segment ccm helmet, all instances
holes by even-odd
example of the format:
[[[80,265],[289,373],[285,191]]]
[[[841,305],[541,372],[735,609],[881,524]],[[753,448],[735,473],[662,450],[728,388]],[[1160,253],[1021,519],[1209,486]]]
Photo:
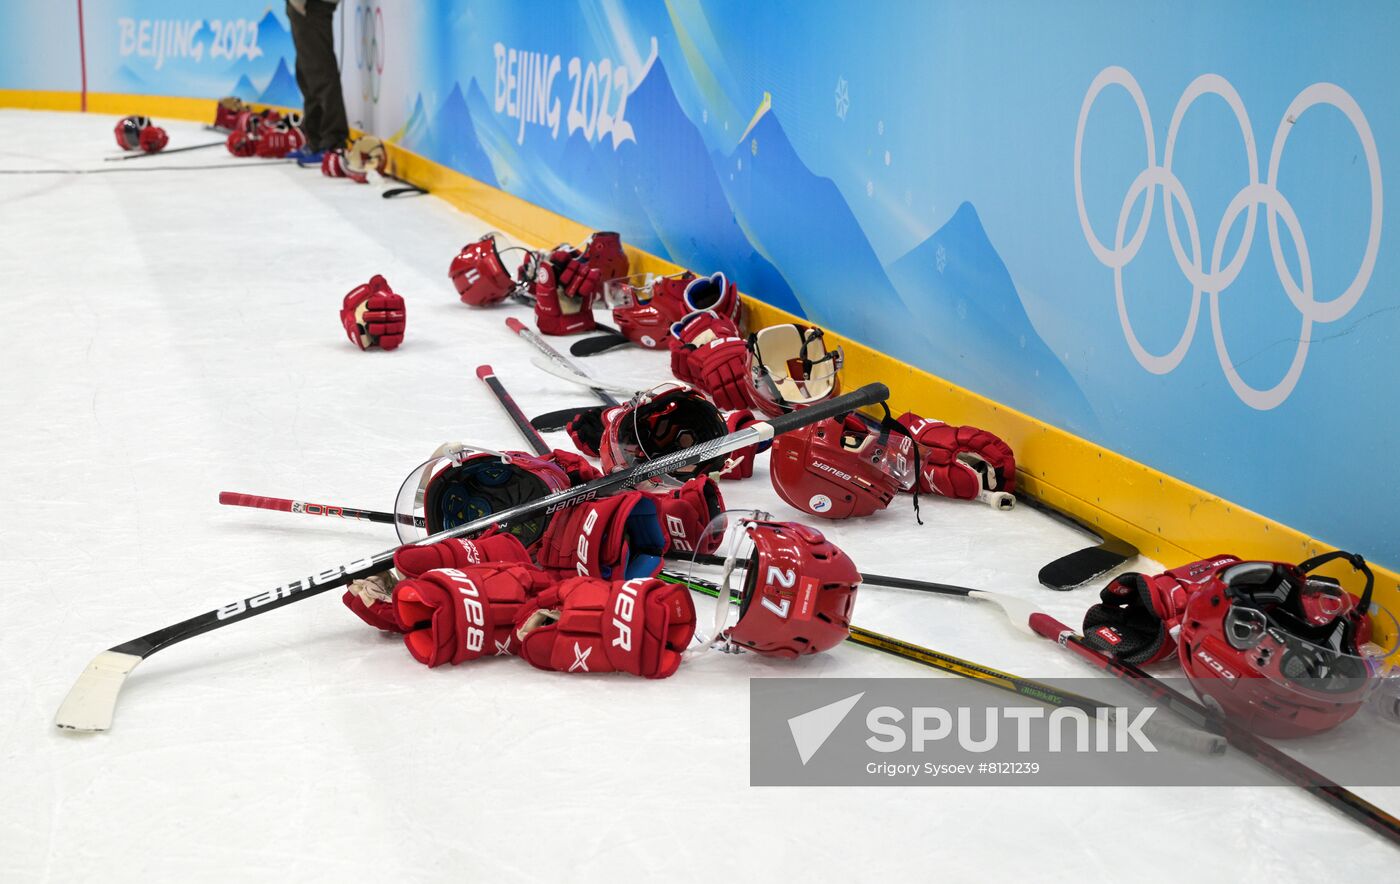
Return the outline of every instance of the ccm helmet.
[[[1373,575],[1361,556],[1338,551],[1317,556],[1297,565],[1266,561],[1244,561],[1222,570],[1187,602],[1181,625],[1178,655],[1188,678],[1203,701],[1221,710],[1229,721],[1266,737],[1286,738],[1324,732],[1354,715],[1380,680],[1386,650],[1371,643],[1378,617],[1386,617],[1386,636],[1395,636],[1395,621],[1382,607],[1371,608]],[[1336,580],[1308,574],[1320,565],[1341,557],[1365,576],[1365,587],[1359,599],[1346,592]]]

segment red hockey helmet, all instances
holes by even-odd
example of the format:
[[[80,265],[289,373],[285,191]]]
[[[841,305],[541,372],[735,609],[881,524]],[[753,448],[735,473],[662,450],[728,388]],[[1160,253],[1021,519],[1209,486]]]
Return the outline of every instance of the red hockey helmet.
[[[600,450],[603,471],[609,473],[688,448],[710,442],[728,434],[726,423],[718,409],[705,396],[685,384],[665,384],[639,394],[627,402],[606,410],[602,415],[603,427]],[[674,479],[683,481],[694,476],[721,470],[726,459],[723,453],[671,475]],[[651,484],[666,484],[662,476]]]
[[[521,452],[502,452],[450,443],[438,449],[434,456],[410,473],[401,486],[395,501],[396,530],[402,543],[412,543],[427,536],[571,487],[565,471],[552,462]],[[548,521],[548,515],[542,512],[508,524],[505,529],[529,548],[541,539]]]
[[[484,306],[500,302],[509,296],[515,289],[516,285],[504,263],[493,233],[488,233],[480,239],[465,246],[450,264],[449,275],[458,291],[462,302],[472,306]]]
[[[1394,619],[1382,608],[1370,605],[1374,577],[1362,557],[1338,551],[1315,557],[1297,565],[1265,561],[1243,561],[1218,572],[1186,605],[1179,640],[1179,659],[1191,683],[1204,702],[1221,710],[1229,721],[1266,737],[1287,738],[1322,733],[1353,716],[1379,681],[1387,651],[1370,642],[1377,618],[1385,616],[1388,638],[1395,635]],[[1344,591],[1336,580],[1308,575],[1315,568],[1334,559],[1344,558],[1365,576],[1365,587],[1359,599]]]
[[[781,324],[764,328],[749,336],[750,368],[756,406],[767,415],[776,416],[838,395],[840,391],[840,372],[844,359],[842,348],[827,351],[823,331],[817,327],[798,324]]]
[[[665,349],[672,324],[682,318],[686,312],[683,296],[686,285],[696,277],[688,271],[678,276],[659,277],[652,273],[644,273],[606,281],[603,287],[604,301],[613,309],[613,317],[621,332],[632,342],[649,349]]]
[[[720,563],[722,567],[711,642],[728,650],[746,649],[762,655],[789,658],[826,651],[848,638],[852,611],[861,577],[851,559],[817,530],[795,522],[781,522],[760,511],[732,512],[723,513],[710,523],[705,536],[717,550],[713,555],[697,556],[690,577],[700,577]],[[730,599],[737,594],[737,613]]]
[[[130,151],[138,149],[141,145],[141,132],[152,125],[150,118],[143,116],[133,115],[125,117],[118,121],[114,129],[116,143],[123,150]]]
[[[897,492],[912,487],[916,470],[914,444],[908,437],[885,428],[873,427],[853,413],[842,419],[827,419],[774,438],[769,467],[773,487],[784,501],[801,511],[823,518],[836,520],[869,515],[887,507]]]

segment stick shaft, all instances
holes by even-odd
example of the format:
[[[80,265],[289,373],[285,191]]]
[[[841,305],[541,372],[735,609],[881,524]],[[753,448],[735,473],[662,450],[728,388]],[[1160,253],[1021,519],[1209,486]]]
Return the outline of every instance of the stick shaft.
[[[1096,667],[1112,673],[1145,695],[1165,703],[1172,711],[1199,727],[1219,732],[1234,749],[1247,755],[1290,782],[1318,796],[1321,800],[1396,844],[1400,844],[1400,820],[1243,728],[1213,714],[1200,703],[1152,676],[1133,664],[1118,660],[1089,646],[1070,628],[1049,615],[1037,614],[1032,617],[1032,627],[1037,634],[1060,645]]]
[[[220,141],[159,151],[154,153],[137,152],[113,157],[106,157],[107,161],[123,161],[155,156],[161,156],[188,151],[197,150],[225,145],[226,141]]]
[[[519,407],[515,400],[504,387],[489,365],[484,365],[477,368],[477,375],[486,384],[525,440],[538,455],[545,456],[551,453],[550,447]]]
[[[247,494],[226,491],[219,494],[219,503],[223,505],[259,508],[299,514],[392,524],[398,520],[392,513],[360,509],[330,504],[318,504],[304,501]]]

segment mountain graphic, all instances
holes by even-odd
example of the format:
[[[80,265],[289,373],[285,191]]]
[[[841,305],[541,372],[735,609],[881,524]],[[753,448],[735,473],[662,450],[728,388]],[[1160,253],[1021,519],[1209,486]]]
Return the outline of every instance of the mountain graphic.
[[[253,83],[271,84],[280,63],[294,64],[295,49],[289,33],[270,8],[257,23],[257,39],[256,44],[260,54],[253,59],[239,58],[229,64],[224,72],[231,76],[245,76]]]
[[[873,346],[901,360],[929,367],[929,341],[922,333],[923,322],[914,320],[892,285],[851,210],[832,180],[813,174],[799,158],[781,126],[776,111],[769,110],[752,125],[745,140],[728,156],[712,155],[719,177],[738,222],[755,248],[782,271],[805,315],[824,326]]]
[[[279,60],[274,74],[270,82],[258,98],[259,102],[267,104],[296,108],[300,108],[302,104],[302,97],[296,82],[283,60]]]
[[[1028,413],[1048,413],[1071,419],[1077,430],[1096,423],[1092,409],[1073,377],[1039,335],[1028,316],[1008,270],[994,248],[972,203],[963,202],[945,225],[889,266],[889,276],[933,346],[932,353],[915,363],[954,382]]]
[[[620,233],[624,242],[661,255],[660,242],[646,224],[645,215],[635,209],[625,218],[612,198],[615,173],[593,168],[594,151],[582,136],[554,141],[547,132],[537,127],[527,127],[526,136],[531,156],[524,157],[517,142],[518,122],[495,113],[475,79],[468,83],[466,100],[479,142],[490,161],[500,187],[517,196],[563,214],[595,229],[613,229]]]
[[[469,108],[458,83],[454,83],[452,89],[429,126],[426,138],[426,152],[431,159],[455,169],[492,186],[497,186],[497,180],[490,160],[479,141]]]
[[[785,277],[743,229],[711,161],[701,133],[679,105],[664,64],[658,59],[628,98],[626,115],[637,137],[612,150],[611,140],[592,149],[614,163],[617,199],[635,203],[661,242],[661,254],[678,264],[702,274],[722,269],[742,290],[784,310],[802,315],[802,307]]]
[[[246,102],[256,101],[260,93],[246,75],[242,75],[233,88],[227,95],[234,96],[239,98]]]
[[[420,154],[426,155],[430,147],[431,138],[425,105],[420,92],[415,98],[415,102],[408,118],[400,128],[386,138]]]

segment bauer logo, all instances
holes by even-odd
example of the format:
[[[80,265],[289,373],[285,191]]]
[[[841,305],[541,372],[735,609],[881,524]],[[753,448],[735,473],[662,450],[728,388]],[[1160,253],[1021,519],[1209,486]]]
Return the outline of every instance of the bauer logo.
[[[1116,678],[1101,677],[1032,681],[945,658],[958,671],[987,673],[985,678],[914,677],[885,679],[755,678],[750,680],[750,781],[752,786],[1258,786],[1277,782],[1268,768],[1244,751],[1226,752],[1221,736],[1198,728]],[[1369,741],[1361,731],[1387,727],[1359,715],[1346,724],[1360,736],[1327,761],[1327,773],[1355,786],[1388,776],[1400,780],[1385,760],[1385,733]],[[1152,690],[1194,696],[1190,683],[1180,677],[1155,679]],[[859,649],[848,649],[854,666]]]

